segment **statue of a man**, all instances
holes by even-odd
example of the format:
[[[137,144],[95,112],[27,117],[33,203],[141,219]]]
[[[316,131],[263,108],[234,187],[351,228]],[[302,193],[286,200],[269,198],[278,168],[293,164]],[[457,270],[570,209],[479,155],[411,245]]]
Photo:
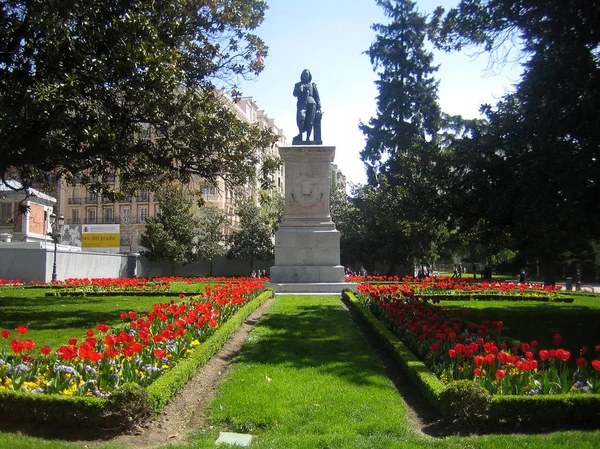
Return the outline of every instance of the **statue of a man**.
[[[297,123],[299,131],[299,135],[293,138],[293,144],[307,143],[318,144],[322,144],[321,137],[321,118],[322,114],[320,98],[316,84],[312,82],[312,76],[309,70],[306,69],[301,72],[301,81],[295,84],[293,95],[298,98],[297,103]],[[310,137],[314,127],[314,141],[310,141]],[[303,140],[303,133],[306,133],[306,140]]]

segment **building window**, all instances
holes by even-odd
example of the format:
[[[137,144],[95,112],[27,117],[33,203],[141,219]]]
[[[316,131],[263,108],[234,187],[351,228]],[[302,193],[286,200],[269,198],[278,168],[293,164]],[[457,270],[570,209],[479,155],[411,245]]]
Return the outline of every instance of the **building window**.
[[[148,215],[148,208],[146,207],[139,207],[138,210],[139,219],[140,223],[145,223],[146,219]]]
[[[14,219],[13,214],[13,204],[11,203],[1,203],[0,206],[0,225],[5,225],[12,224]]]
[[[96,223],[96,210],[94,209],[88,209],[87,212],[87,223],[91,223],[92,224]]]
[[[203,189],[203,194],[206,195],[216,195],[217,193],[216,187],[212,186],[204,186]]]
[[[129,223],[130,221],[130,208],[128,207],[125,207],[121,208],[121,222],[124,223]]]
[[[73,209],[71,212],[71,223],[74,224],[78,224],[80,219],[79,218],[79,210],[77,209]]]
[[[95,204],[98,202],[98,198],[96,193],[89,193],[87,198],[86,199],[86,203],[89,204]]]
[[[113,209],[111,208],[107,208],[103,210],[104,214],[104,223],[113,223],[114,221],[113,213]]]
[[[136,201],[139,202],[149,202],[149,192],[145,191],[141,191],[143,192],[138,192],[138,194],[136,196]]]

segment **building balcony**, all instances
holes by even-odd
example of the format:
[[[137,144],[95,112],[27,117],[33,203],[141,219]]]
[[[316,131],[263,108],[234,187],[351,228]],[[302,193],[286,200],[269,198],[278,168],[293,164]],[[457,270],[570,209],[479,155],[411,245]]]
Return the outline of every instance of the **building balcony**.
[[[68,204],[71,205],[79,205],[83,204],[83,199],[81,198],[68,198]]]
[[[142,194],[140,195],[136,195],[136,202],[148,202],[150,201],[150,197],[149,194]]]
[[[98,202],[98,197],[96,196],[89,196],[91,197],[86,197],[85,202],[85,204],[97,204]]]

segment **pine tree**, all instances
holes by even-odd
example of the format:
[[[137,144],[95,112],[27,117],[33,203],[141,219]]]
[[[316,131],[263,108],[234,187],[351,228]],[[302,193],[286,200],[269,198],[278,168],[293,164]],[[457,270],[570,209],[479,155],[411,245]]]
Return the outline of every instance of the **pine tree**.
[[[376,82],[379,94],[377,98],[377,116],[371,119],[368,125],[361,124],[360,128],[368,140],[361,156],[367,168],[368,183],[375,189],[370,193],[378,202],[374,209],[374,227],[368,231],[379,235],[379,245],[387,250],[386,262],[392,265],[397,264],[409,265],[415,261],[429,259],[436,242],[440,236],[440,196],[443,191],[443,165],[437,139],[441,117],[437,94],[438,83],[433,76],[437,69],[433,64],[433,54],[426,49],[427,25],[426,18],[415,9],[415,3],[409,0],[377,0],[391,22],[387,24],[377,24],[372,27],[377,33],[376,39],[367,52],[379,76]]]

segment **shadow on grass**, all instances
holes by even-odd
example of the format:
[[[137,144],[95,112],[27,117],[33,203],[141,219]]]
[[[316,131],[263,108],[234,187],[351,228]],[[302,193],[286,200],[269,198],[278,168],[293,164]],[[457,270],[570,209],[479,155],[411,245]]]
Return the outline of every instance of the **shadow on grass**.
[[[359,385],[376,384],[375,380],[381,373],[381,369],[377,361],[370,352],[363,338],[349,319],[347,311],[343,310],[339,304],[313,306],[298,306],[295,314],[265,314],[257,324],[254,332],[255,338],[249,339],[235,360],[240,363],[279,365],[291,366],[295,368],[314,368],[323,373],[341,377]]]
[[[140,308],[135,308],[134,299],[123,297],[99,298],[90,297],[64,298],[48,297],[42,296],[33,298],[13,296],[0,297],[0,329],[13,329],[20,325],[27,325],[36,330],[47,330],[62,329],[66,327],[87,327],[108,321],[117,321],[121,312],[132,310],[140,311]],[[122,300],[122,304],[118,307],[111,305],[110,309],[102,308],[102,304],[108,302],[115,303]],[[156,298],[156,302],[168,302],[173,298]],[[147,310],[151,309],[148,304]]]

